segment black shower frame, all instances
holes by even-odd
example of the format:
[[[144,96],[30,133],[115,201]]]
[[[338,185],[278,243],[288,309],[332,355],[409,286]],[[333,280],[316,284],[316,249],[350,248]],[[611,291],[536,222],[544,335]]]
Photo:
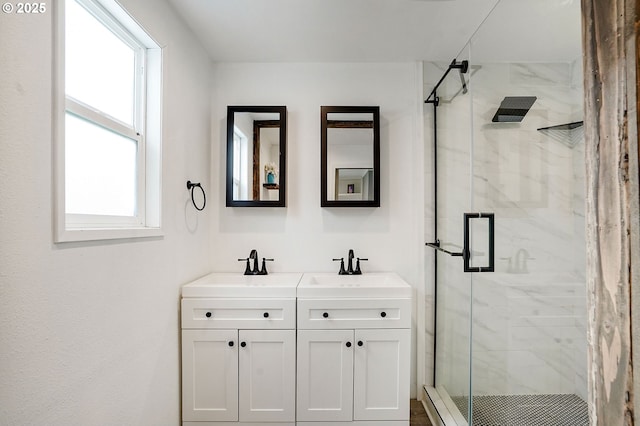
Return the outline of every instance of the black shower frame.
[[[459,69],[462,74],[468,72],[468,61],[464,60],[458,63],[454,58],[440,79],[436,84],[428,96],[424,103],[433,105],[433,168],[434,204],[434,243],[426,243],[426,245],[443,251],[440,247],[440,241],[437,237],[438,233],[438,223],[437,219],[438,203],[438,189],[437,134],[437,108],[440,104],[440,100],[436,93],[438,89],[450,72],[454,69]],[[436,366],[437,344],[436,332],[437,330],[437,279],[438,277],[437,250],[434,257],[434,313],[433,322],[434,326],[433,353],[434,360],[433,375],[433,386],[436,386]],[[461,254],[447,252],[453,256],[462,256],[462,252]]]
[[[495,215],[491,213],[464,213],[464,240],[462,252],[453,252],[443,249],[438,238],[438,222],[437,218],[438,206],[438,177],[437,144],[438,137],[437,124],[437,108],[440,103],[436,92],[453,68],[459,70],[463,93],[467,92],[466,82],[463,75],[468,72],[469,64],[466,59],[458,63],[455,58],[450,64],[427,98],[424,102],[433,105],[433,124],[434,140],[433,144],[434,192],[434,242],[424,244],[437,250],[434,258],[434,316],[433,320],[434,328],[433,355],[434,357],[433,380],[434,387],[436,383],[437,326],[437,287],[438,272],[437,251],[443,252],[451,256],[463,257],[464,263],[464,272],[494,272],[495,264],[494,258],[495,244]],[[489,223],[489,265],[485,267],[470,267],[470,261],[471,257],[469,247],[470,219],[488,219]]]

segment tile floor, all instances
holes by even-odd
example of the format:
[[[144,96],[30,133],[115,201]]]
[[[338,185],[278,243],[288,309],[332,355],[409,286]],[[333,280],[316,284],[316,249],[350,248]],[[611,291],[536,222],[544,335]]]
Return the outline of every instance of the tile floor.
[[[427,415],[421,402],[416,400],[410,400],[410,426],[433,426],[429,419]]]
[[[536,426],[540,425],[569,426],[589,426],[587,403],[575,394],[537,394],[535,395],[501,395],[473,396],[473,424],[479,426],[503,425],[508,426]],[[464,397],[451,397],[462,413],[468,410],[468,399]]]

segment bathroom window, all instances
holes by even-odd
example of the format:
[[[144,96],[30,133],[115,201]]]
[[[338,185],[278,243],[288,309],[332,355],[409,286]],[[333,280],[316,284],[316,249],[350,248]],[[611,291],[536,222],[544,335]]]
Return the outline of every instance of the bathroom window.
[[[57,16],[56,73],[57,78],[56,139],[56,242],[152,236],[160,235],[160,176],[160,144],[161,52],[158,46],[115,0],[66,0],[58,4]]]
[[[233,154],[234,152],[233,183],[233,191],[234,199],[248,199],[249,188],[248,187],[249,176],[248,149],[248,138],[235,126],[233,137],[234,147]]]

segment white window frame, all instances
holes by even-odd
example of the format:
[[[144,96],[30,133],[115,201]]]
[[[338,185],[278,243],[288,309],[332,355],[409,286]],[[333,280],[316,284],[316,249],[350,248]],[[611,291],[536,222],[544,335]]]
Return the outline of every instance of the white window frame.
[[[63,0],[55,2],[54,49],[54,103],[53,107],[54,127],[54,242],[81,241],[161,236],[160,208],[161,128],[162,49],[115,0],[77,0],[91,13],[135,51],[136,83],[135,108],[132,126],[65,95],[65,49],[64,2],[76,0]],[[68,113],[135,141],[137,146],[136,216],[112,216],[67,214],[65,207],[65,118]]]
[[[234,199],[244,200],[248,199],[249,193],[248,183],[250,179],[249,171],[247,170],[248,150],[248,139],[242,131],[238,127],[234,126],[234,157],[234,174],[233,178],[234,194]],[[237,179],[236,175],[236,171],[239,176]]]

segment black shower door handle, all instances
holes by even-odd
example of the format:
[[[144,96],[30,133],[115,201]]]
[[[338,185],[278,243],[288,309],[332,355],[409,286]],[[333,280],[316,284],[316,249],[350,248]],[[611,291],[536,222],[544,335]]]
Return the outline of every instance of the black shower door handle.
[[[464,272],[494,272],[495,262],[494,263],[495,241],[495,217],[494,213],[464,213],[464,238],[463,247],[461,252],[454,252],[441,248],[439,239],[432,243],[426,243],[426,245],[439,251],[454,257],[462,257],[464,261]],[[471,219],[484,219],[488,220],[488,265],[484,266],[471,266],[471,239],[470,235],[471,231]]]
[[[462,256],[464,260],[464,272],[494,272],[495,268],[494,256],[495,248],[495,217],[494,213],[464,213],[464,240]],[[474,219],[488,219],[488,266],[471,266],[471,255],[470,242],[471,220]]]

